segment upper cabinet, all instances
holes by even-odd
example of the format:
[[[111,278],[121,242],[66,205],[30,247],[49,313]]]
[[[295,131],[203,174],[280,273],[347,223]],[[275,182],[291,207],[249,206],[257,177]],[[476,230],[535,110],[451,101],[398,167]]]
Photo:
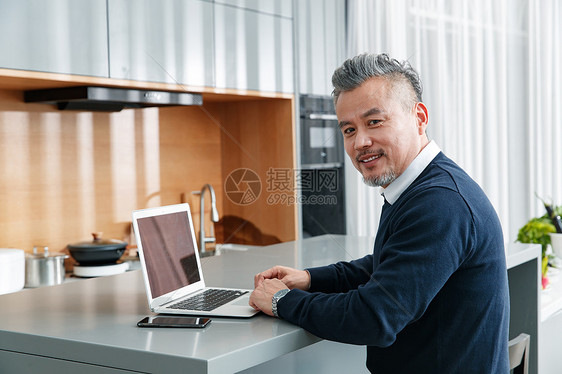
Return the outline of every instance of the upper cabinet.
[[[149,82],[168,83],[197,87],[291,93],[295,92],[293,1],[286,0],[19,0],[0,0],[0,68],[41,71]],[[323,57],[313,56],[315,62],[322,61]],[[315,13],[311,12],[307,16],[314,21]]]
[[[212,2],[197,0],[108,0],[110,67],[110,77],[115,78],[214,87],[214,65],[213,6]]]
[[[295,16],[297,40],[297,47],[298,90],[300,94],[329,95],[332,90],[331,77],[334,70],[341,65],[345,56],[345,40],[346,36],[345,23],[345,0],[296,0]]]
[[[5,68],[104,77],[108,77],[108,65],[106,0],[0,0],[0,68]]]
[[[215,3],[229,5],[241,8],[249,9],[265,13],[292,18],[293,15],[292,6],[293,5],[291,0],[215,0]]]
[[[291,18],[277,16],[248,9],[215,3],[215,57],[216,87],[293,93],[294,89],[293,33]],[[239,1],[243,3],[252,3],[249,1]]]

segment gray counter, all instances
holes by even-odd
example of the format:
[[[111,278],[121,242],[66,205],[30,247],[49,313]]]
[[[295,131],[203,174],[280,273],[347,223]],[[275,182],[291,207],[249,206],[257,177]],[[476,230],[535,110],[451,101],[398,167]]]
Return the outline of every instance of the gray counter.
[[[237,319],[215,318],[207,328],[199,330],[173,329],[143,329],[136,327],[136,322],[149,314],[141,271],[133,271],[121,275],[90,279],[0,296],[0,372],[15,373],[51,372],[110,373],[137,372],[163,373],[178,372],[200,373],[271,372],[274,366],[281,372],[341,372],[336,363],[352,372],[364,371],[364,348],[322,341],[302,329],[283,321],[260,314],[250,319]],[[299,241],[245,250],[225,250],[220,256],[203,258],[202,262],[206,283],[212,286],[253,288],[253,275],[271,266],[278,264],[300,268],[323,265],[340,260],[351,260],[372,252],[372,239],[341,236],[323,236]],[[521,248],[512,267],[537,258],[534,249]],[[521,252],[529,252],[525,258]]]

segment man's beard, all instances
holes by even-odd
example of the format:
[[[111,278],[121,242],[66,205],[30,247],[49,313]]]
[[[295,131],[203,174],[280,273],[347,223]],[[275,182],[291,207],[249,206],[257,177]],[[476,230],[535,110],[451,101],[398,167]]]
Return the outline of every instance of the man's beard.
[[[396,174],[393,170],[389,170],[381,175],[375,176],[366,177],[361,170],[361,166],[356,166],[361,173],[363,177],[363,182],[367,185],[373,187],[378,187],[385,186],[389,184],[397,178]],[[378,157],[385,157],[387,156],[386,152],[382,149],[375,150],[369,150],[362,152],[356,156],[357,165],[361,165],[361,157],[369,155],[378,155]]]
[[[363,176],[363,182],[367,185],[373,187],[378,187],[385,186],[393,182],[397,177],[394,171],[388,171],[382,175],[376,176],[367,177]]]

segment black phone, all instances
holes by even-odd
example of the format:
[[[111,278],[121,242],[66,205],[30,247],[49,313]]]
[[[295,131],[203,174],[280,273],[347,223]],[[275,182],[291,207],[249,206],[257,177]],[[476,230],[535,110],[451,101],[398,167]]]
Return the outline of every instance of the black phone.
[[[209,324],[211,320],[210,318],[193,317],[175,316],[147,316],[137,323],[137,326],[142,327],[167,327],[190,328],[203,328]]]

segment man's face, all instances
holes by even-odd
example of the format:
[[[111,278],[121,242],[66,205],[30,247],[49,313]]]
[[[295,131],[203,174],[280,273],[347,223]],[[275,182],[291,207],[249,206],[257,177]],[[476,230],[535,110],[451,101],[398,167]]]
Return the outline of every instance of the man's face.
[[[408,94],[408,90],[404,88],[391,91],[392,83],[384,77],[371,78],[356,89],[340,93],[336,105],[336,112],[344,140],[344,147],[351,160],[367,184],[385,187],[402,174],[413,160],[428,142],[425,132],[427,124],[427,109],[422,103],[418,103],[409,109],[405,108],[403,95]]]

